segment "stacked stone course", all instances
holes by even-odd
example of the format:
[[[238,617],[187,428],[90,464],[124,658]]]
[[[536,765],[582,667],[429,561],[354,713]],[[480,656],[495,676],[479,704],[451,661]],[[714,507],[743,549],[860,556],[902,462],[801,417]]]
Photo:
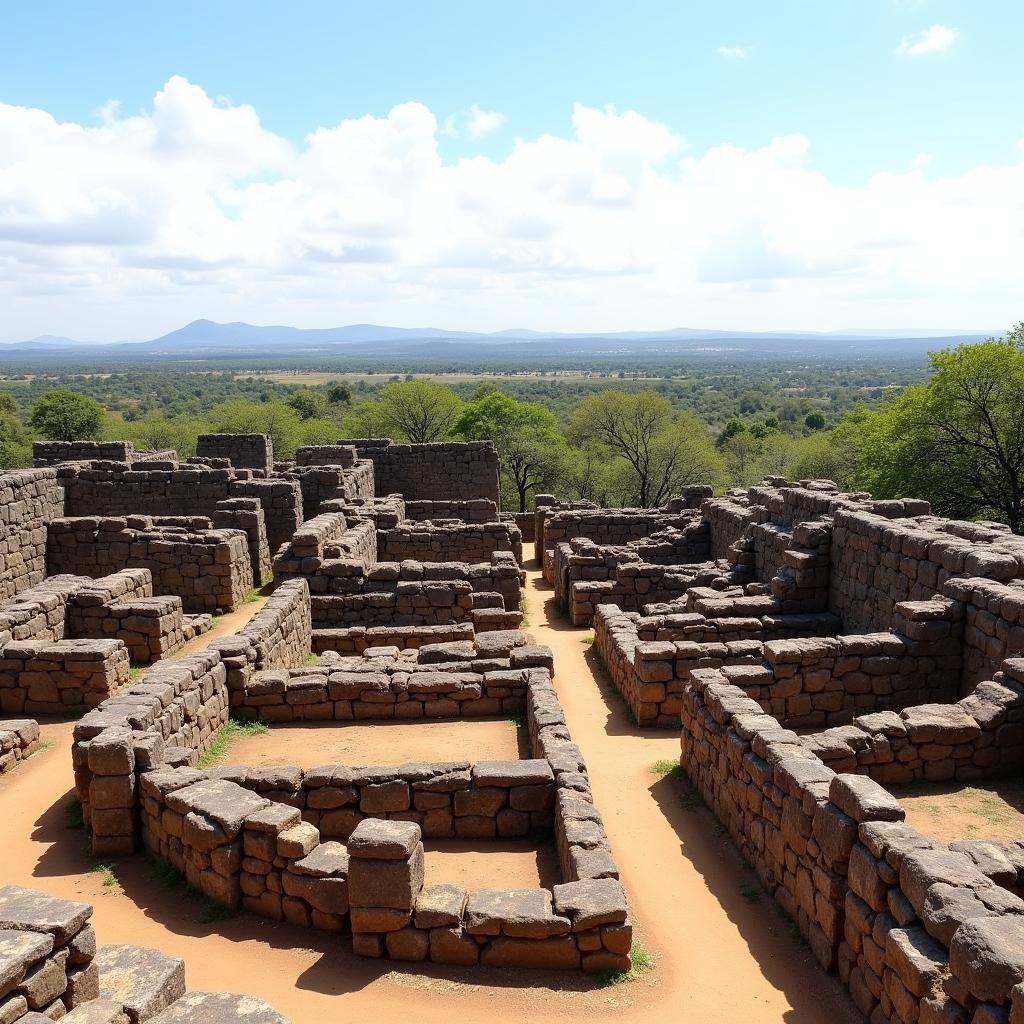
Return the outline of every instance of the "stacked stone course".
[[[456,442],[440,442],[424,444],[397,444],[387,439],[342,439],[336,444],[354,447],[359,457],[373,462],[376,494],[402,493],[407,500],[470,500],[484,498],[499,504],[500,496],[497,449],[492,441]]]
[[[196,528],[195,520],[184,526],[161,525],[167,521],[144,516],[106,517],[57,518],[49,524],[47,562],[51,574],[69,573],[99,577],[130,568],[148,568],[152,575],[154,593],[159,596],[174,595],[180,597],[185,611],[218,613],[233,610],[253,587],[252,563],[245,534],[237,530],[218,530],[209,528],[209,520],[201,519],[202,527]]]

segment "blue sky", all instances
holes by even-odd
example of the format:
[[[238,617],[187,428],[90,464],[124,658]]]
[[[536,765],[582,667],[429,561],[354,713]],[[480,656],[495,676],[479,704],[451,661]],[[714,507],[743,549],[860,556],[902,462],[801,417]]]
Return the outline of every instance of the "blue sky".
[[[1019,55],[1024,5],[1010,0],[858,0],[633,4],[549,3],[135,3],[6,5],[0,56],[0,103],[94,131],[86,149],[47,139],[46,164],[84,164],[81,177],[62,173],[49,195],[25,193],[41,145],[25,114],[14,128],[0,120],[0,297],[8,308],[0,339],[54,331],[97,336],[156,332],[180,314],[333,323],[370,317],[396,323],[427,318],[454,327],[618,328],[681,325],[753,327],[998,326],[1013,312],[1021,277],[936,267],[926,251],[944,237],[935,222],[952,209],[950,247],[979,246],[991,238],[993,189],[1005,205],[998,254],[1013,260],[1023,217],[1018,168],[1024,158],[1024,84]],[[190,150],[186,194],[153,193],[140,164],[138,178],[125,178],[116,158],[144,120],[165,140],[149,157],[168,152],[156,99],[172,80],[202,92],[214,111],[252,110],[260,131],[234,121],[214,129],[227,147],[238,130],[240,160]],[[309,180],[310,136],[368,116],[387,128],[371,142],[331,139],[330,160],[404,165],[378,197],[365,194],[368,182],[321,172]],[[584,156],[553,145],[517,162],[516,148],[547,137],[580,145],[580,109],[613,114]],[[362,215],[379,204],[403,207],[422,233],[467,221],[443,254],[406,226]],[[662,257],[648,230],[664,185],[685,257]],[[731,208],[723,181],[745,198],[777,173],[782,177],[730,223],[701,224],[700,206],[713,201]],[[814,237],[814,230],[863,202],[872,237]],[[291,188],[317,198],[292,214],[309,228],[303,237],[287,235],[280,195]],[[203,102],[181,86],[175,139],[190,139]],[[405,103],[437,122],[430,143],[425,123],[391,125],[389,112]],[[234,220],[251,228],[242,260],[219,233]],[[792,232],[764,220],[761,209],[797,203]],[[427,214],[440,189],[454,212],[437,226]],[[747,300],[740,322],[725,322],[724,298],[735,312],[738,293]],[[577,187],[599,205],[590,218],[580,213]],[[517,196],[514,217],[496,214],[502,195]],[[620,252],[580,257],[609,243],[613,231]],[[537,179],[545,162],[560,176],[556,185]],[[877,255],[886,249],[919,254],[905,261]],[[258,185],[281,186],[268,206]],[[564,201],[560,212],[547,205],[554,189]],[[886,222],[905,219],[890,239]],[[122,126],[100,138],[103,123]]]

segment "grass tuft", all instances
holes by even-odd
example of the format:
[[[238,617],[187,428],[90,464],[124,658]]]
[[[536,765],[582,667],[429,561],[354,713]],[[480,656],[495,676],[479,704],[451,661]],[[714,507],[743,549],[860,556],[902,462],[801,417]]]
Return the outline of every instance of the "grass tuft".
[[[148,664],[142,664],[132,663],[130,667],[129,677],[131,682],[139,679],[143,674],[149,670],[152,666]]]
[[[101,878],[103,887],[114,887],[119,883],[113,866],[108,864],[97,864],[92,868],[92,872],[98,874]]]
[[[320,656],[317,652],[311,652],[306,655],[303,661],[303,665],[309,665],[313,664],[317,662]]]
[[[199,761],[199,768],[208,768],[213,766],[226,755],[234,741],[244,736],[263,735],[270,731],[266,724],[257,721],[243,722],[231,718],[213,740],[209,748],[202,756]]]
[[[169,861],[164,858],[151,858],[150,876],[164,888],[173,889],[184,883],[184,874]]]
[[[660,759],[651,766],[651,771],[662,776],[669,776],[678,777],[682,775],[682,768],[679,762],[669,759]]]
[[[150,857],[150,876],[164,888],[170,890],[182,890],[184,894],[199,905],[197,919],[200,924],[207,924],[232,918],[237,913],[235,909],[212,900],[189,884],[180,870],[164,858]]]
[[[509,715],[508,720],[509,724],[515,728],[526,728],[528,723],[525,711],[515,711]]]
[[[595,636],[592,634],[588,635],[588,636],[581,638],[580,643],[586,646],[590,646],[594,644],[595,640]]]
[[[609,987],[637,980],[642,974],[654,966],[654,958],[638,943],[634,943],[629,952],[631,967],[627,970],[616,971],[610,970],[598,972],[596,977],[600,987]]]
[[[763,892],[759,886],[749,883],[742,883],[739,888],[740,895],[747,903],[757,903],[761,898]]]
[[[76,797],[71,797],[65,805],[66,825],[67,829],[80,829],[84,828],[84,817],[83,808],[80,800]]]

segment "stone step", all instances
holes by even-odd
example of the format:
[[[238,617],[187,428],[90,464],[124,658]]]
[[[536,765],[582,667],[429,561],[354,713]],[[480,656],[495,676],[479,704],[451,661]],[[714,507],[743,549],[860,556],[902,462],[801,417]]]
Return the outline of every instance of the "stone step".
[[[94,961],[98,965],[100,994],[102,998],[122,1003],[131,1024],[144,1024],[185,994],[185,965],[183,959],[168,956],[156,950],[128,944],[114,944],[100,947]]]
[[[263,1000],[251,996],[226,993],[190,992],[176,1000],[168,1007],[150,1019],[151,1024],[229,1024],[288,1024],[287,1020]]]

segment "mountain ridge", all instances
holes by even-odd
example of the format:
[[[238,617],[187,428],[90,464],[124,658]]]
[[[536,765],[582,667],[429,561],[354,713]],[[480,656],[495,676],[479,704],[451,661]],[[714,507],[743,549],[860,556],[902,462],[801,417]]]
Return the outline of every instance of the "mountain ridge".
[[[199,318],[175,330],[148,340],[89,342],[63,337],[43,335],[25,341],[2,343],[0,351],[34,351],[129,347],[138,352],[167,353],[213,348],[219,350],[248,349],[252,346],[282,346],[357,346],[374,343],[397,343],[435,340],[440,341],[490,343],[498,347],[508,342],[561,343],[586,342],[594,344],[624,343],[775,342],[805,342],[831,346],[844,343],[864,342],[873,345],[881,341],[926,342],[976,341],[991,336],[993,332],[910,328],[825,331],[736,331],[680,327],[654,331],[584,332],[544,332],[520,327],[493,332],[452,331],[436,327],[407,328],[370,324],[353,324],[330,328],[299,328],[286,325],[255,325],[240,321],[223,323]]]

